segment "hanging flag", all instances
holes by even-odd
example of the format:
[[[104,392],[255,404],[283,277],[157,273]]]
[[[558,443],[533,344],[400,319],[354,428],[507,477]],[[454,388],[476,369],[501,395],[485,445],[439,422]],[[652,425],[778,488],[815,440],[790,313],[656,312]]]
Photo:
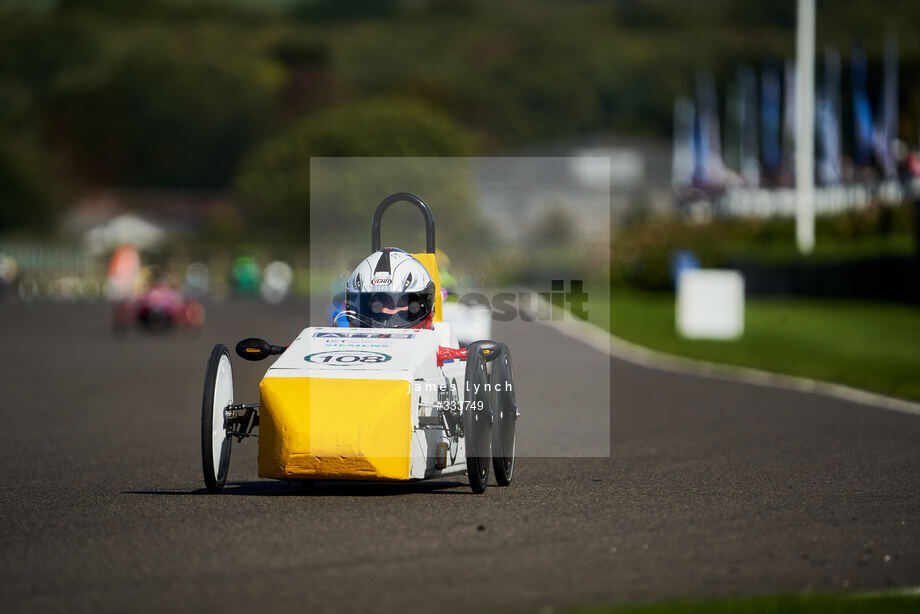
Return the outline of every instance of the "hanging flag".
[[[721,141],[718,114],[717,97],[714,78],[711,72],[700,71],[697,75],[697,110],[698,152],[697,165],[694,175],[694,182],[706,186],[721,186],[723,182],[723,165],[721,153]]]
[[[693,104],[688,98],[680,97],[675,100],[674,109],[673,147],[672,170],[672,185],[676,190],[691,185],[695,169],[694,154],[694,133],[695,109]]]
[[[761,140],[762,160],[765,173],[774,181],[778,178],[781,169],[782,157],[780,146],[780,83],[778,73],[773,69],[768,67],[763,69],[761,77]]]
[[[788,185],[795,185],[795,153],[797,145],[796,114],[796,88],[797,72],[795,62],[787,61],[784,68],[784,90],[783,103],[784,107],[783,124],[783,159],[782,163],[784,182]]]
[[[758,147],[757,92],[756,77],[753,68],[744,65],[739,72],[739,79],[741,106],[740,127],[740,168],[745,184],[756,187],[760,182],[760,167]]]
[[[825,48],[823,90],[819,98],[817,109],[817,121],[819,140],[819,150],[818,175],[822,184],[829,185],[840,183],[842,176],[841,170],[840,107],[840,60],[838,52],[835,48],[829,46]]]
[[[734,176],[740,175],[742,140],[741,134],[744,117],[744,112],[740,79],[740,68],[737,78],[729,84],[726,94],[726,112],[724,138],[723,159],[727,174]]]
[[[871,162],[871,157],[873,146],[873,124],[871,108],[866,91],[866,76],[867,70],[865,53],[859,48],[854,46],[851,56],[851,78],[854,121],[854,146],[853,155],[854,163],[858,166],[868,166]]]
[[[873,143],[876,159],[884,177],[892,178],[897,176],[897,165],[893,150],[893,141],[897,138],[898,130],[898,105],[897,40],[894,34],[887,32],[885,39],[885,44],[883,78],[882,90],[880,102],[880,112],[876,120]]]

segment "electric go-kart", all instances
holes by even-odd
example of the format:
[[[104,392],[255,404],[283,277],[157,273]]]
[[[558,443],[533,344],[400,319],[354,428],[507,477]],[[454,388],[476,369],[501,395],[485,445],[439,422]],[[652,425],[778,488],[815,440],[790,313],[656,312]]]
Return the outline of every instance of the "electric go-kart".
[[[518,413],[514,392],[511,353],[504,343],[480,339],[461,349],[449,325],[441,320],[441,295],[435,251],[435,230],[432,212],[426,203],[411,193],[396,193],[384,199],[375,210],[372,223],[372,252],[379,252],[381,219],[389,206],[404,200],[420,209],[426,224],[426,253],[412,254],[429,272],[436,289],[431,328],[313,327],[304,329],[289,346],[275,346],[255,337],[240,341],[235,347],[237,355],[249,361],[278,356],[260,381],[259,403],[240,403],[235,400],[230,351],[222,344],[215,345],[206,368],[201,423],[204,480],[209,492],[220,492],[227,477],[232,442],[257,436],[259,477],[289,480],[374,480],[409,481],[466,473],[473,492],[483,493],[493,467],[497,484],[507,486],[511,482],[515,457],[515,436]]]
[[[187,298],[164,281],[158,280],[137,297],[116,303],[113,309],[113,331],[118,334],[124,334],[133,324],[143,330],[151,332],[163,332],[181,326],[194,330],[200,327],[204,318],[204,310],[200,302],[194,298]]]

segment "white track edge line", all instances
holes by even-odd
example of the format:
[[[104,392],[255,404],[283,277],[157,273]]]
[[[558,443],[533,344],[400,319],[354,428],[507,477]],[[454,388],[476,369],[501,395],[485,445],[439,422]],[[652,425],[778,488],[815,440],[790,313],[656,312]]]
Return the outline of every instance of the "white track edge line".
[[[914,587],[909,587],[886,589],[875,591],[870,591],[858,593],[853,596],[856,598],[865,598],[870,599],[875,598],[898,597],[920,596],[920,586],[912,586]]]
[[[566,336],[582,342],[605,354],[641,366],[681,374],[790,390],[826,396],[863,405],[920,416],[920,403],[867,391],[841,384],[743,367],[687,358],[647,348],[621,338],[593,324],[575,318],[567,311],[553,305],[537,293],[537,299],[541,304],[540,310],[551,315],[550,319],[535,317],[536,321],[555,329]]]

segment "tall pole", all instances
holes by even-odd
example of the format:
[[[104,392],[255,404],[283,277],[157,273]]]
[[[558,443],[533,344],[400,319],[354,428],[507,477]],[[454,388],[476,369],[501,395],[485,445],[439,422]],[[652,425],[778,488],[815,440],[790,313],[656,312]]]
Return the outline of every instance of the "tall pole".
[[[813,250],[815,241],[814,220],[815,215],[814,198],[814,87],[815,29],[815,0],[798,0],[797,36],[796,41],[796,131],[795,172],[797,206],[796,213],[796,240],[799,251],[803,254],[808,254]]]

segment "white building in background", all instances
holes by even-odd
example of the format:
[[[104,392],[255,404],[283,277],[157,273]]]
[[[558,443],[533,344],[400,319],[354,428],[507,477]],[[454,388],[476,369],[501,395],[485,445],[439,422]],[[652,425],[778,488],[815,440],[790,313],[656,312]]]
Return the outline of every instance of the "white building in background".
[[[138,215],[126,213],[118,215],[104,223],[90,229],[84,233],[83,240],[92,255],[100,255],[110,251],[122,245],[132,245],[141,250],[151,249],[160,244],[166,235],[165,231],[159,226],[146,220]]]
[[[476,199],[485,222],[504,239],[516,243],[526,242],[532,229],[555,212],[562,212],[579,238],[608,237],[611,225],[616,226],[632,215],[651,211],[669,215],[673,210],[670,182],[670,151],[667,143],[640,139],[611,139],[612,143],[594,143],[556,148],[513,157],[476,159]]]

